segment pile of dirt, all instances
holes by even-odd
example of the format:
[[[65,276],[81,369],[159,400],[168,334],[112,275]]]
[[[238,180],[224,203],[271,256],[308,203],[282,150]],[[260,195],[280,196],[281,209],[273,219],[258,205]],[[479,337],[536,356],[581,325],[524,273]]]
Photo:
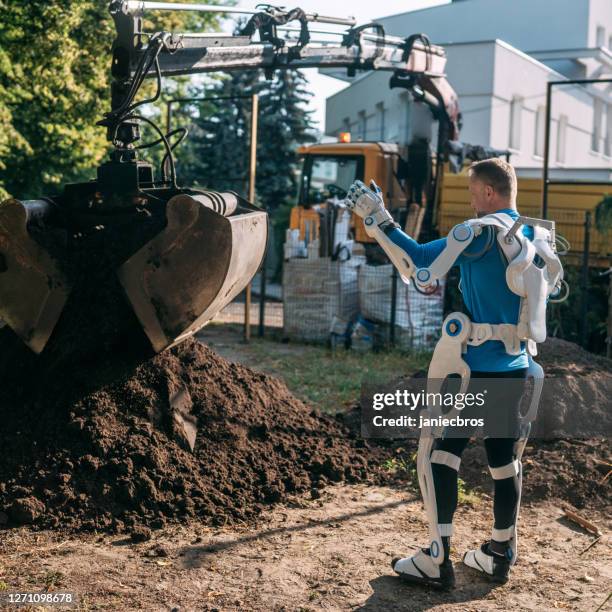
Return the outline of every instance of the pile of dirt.
[[[595,354],[588,351],[576,344],[559,338],[550,337],[542,344],[538,345],[538,354],[535,359],[545,370],[546,376],[575,375],[612,375],[612,361],[604,356]]]
[[[612,464],[612,360],[590,353],[574,343],[551,337],[538,347],[539,353],[535,360],[544,368],[546,380],[537,418],[523,456],[525,485],[522,498],[529,503],[549,498],[567,502],[578,508],[597,508],[608,507],[612,501],[610,471]],[[492,493],[492,485],[482,441],[471,442],[462,456],[461,476],[469,486]],[[413,463],[417,447],[417,440],[397,440],[393,442],[381,442],[395,459],[394,465],[409,466],[409,470],[396,470],[396,480],[414,480]],[[356,432],[360,425],[360,408],[357,406],[341,419]],[[418,378],[426,377],[425,370],[415,374]]]
[[[558,338],[550,338],[538,347],[539,353],[536,359],[544,368],[547,384],[551,385],[553,402],[542,402],[543,417],[538,431],[545,432],[544,426],[552,423],[559,414],[566,415],[563,430],[575,432],[575,436],[562,439],[549,439],[549,434],[539,439],[537,426],[534,438],[529,442],[524,455],[524,471],[526,482],[526,499],[533,500],[548,498],[566,500],[578,508],[608,508],[612,500],[611,481],[608,475],[612,464],[612,360],[589,352],[578,345]],[[580,435],[580,430],[588,430],[595,434],[590,438]]]
[[[35,357],[7,327],[0,331],[0,525],[27,524],[43,528],[131,532],[133,538],[147,538],[148,528],[161,528],[168,522],[196,517],[212,525],[250,521],[269,505],[302,493],[317,498],[326,482],[369,480],[381,483],[396,479],[388,459],[399,458],[411,466],[417,441],[375,444],[361,440],[356,415],[321,416],[293,396],[279,380],[226,360],[194,340],[155,357],[112,275],[103,278],[103,265],[75,291],[43,355]],[[526,452],[527,499],[550,497],[565,499],[580,507],[609,499],[609,488],[601,484],[601,466],[611,462],[609,440],[575,442],[533,440]],[[548,373],[589,377],[595,387],[612,378],[610,362],[589,354],[570,343],[552,339],[542,347],[540,359]],[[475,448],[466,450],[463,473],[468,484],[486,486],[489,480],[482,450]],[[82,269],[95,268],[93,255]],[[581,400],[570,391],[568,397],[573,403]],[[103,285],[105,298],[96,299]]]
[[[604,438],[612,440],[612,360],[590,353],[574,343],[555,338],[550,338],[540,346],[536,361],[542,365],[546,376],[538,416],[532,430],[532,437],[545,440],[555,438],[580,439]]]
[[[612,462],[612,448],[609,439],[578,440],[572,439],[549,440],[532,440],[528,443],[523,455],[524,485],[521,498],[527,503],[545,500],[556,500],[568,503],[579,509],[588,508],[600,509],[608,507],[612,501],[609,478],[604,480]],[[461,475],[467,485],[492,494],[492,483],[486,461],[486,456],[482,444],[472,443],[462,456]]]
[[[142,533],[143,529],[194,516],[214,525],[251,520],[266,506],[300,492],[316,498],[326,482],[363,480],[376,472],[376,459],[363,442],[332,418],[318,415],[291,394],[280,381],[227,361],[194,340],[156,356],[123,293],[115,272],[120,264],[158,232],[165,217],[161,206],[152,211],[136,209],[103,218],[94,224],[89,218],[70,231],[58,227],[48,248],[56,254],[73,290],[43,354],[36,356],[7,328],[0,330],[0,526],[26,524],[75,530],[132,531]],[[48,229],[37,238],[42,241],[50,236]]]
[[[167,522],[196,516],[213,525],[252,520],[265,506],[299,492],[316,498],[326,482],[359,481],[376,471],[378,459],[334,418],[318,415],[290,394],[281,381],[225,360],[202,344],[192,340],[145,361],[116,354],[92,367],[71,367],[70,371],[51,366],[46,358],[33,358],[8,329],[0,331],[0,448],[0,511],[5,523],[83,530],[133,531],[135,538],[149,527],[160,528]],[[192,451],[194,426],[197,431]]]

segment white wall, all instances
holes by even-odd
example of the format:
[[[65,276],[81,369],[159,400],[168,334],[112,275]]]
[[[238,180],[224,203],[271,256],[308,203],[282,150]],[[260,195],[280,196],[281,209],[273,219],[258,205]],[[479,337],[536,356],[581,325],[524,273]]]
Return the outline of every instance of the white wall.
[[[407,36],[415,32],[426,32],[432,41],[440,44],[489,40],[502,38],[513,46],[524,51],[546,50],[564,48],[586,48],[593,30],[589,15],[589,6],[593,16],[605,14],[612,5],[611,0],[467,0],[460,2],[379,19],[390,35]]]
[[[429,109],[423,105],[416,104],[405,90],[389,88],[390,73],[372,72],[360,76],[349,89],[343,90],[327,99],[326,114],[326,134],[335,135],[349,127],[354,140],[361,139],[360,113],[365,113],[367,120],[367,132],[365,140],[380,140],[380,103],[385,107],[385,141],[404,144],[416,138],[430,136],[433,123]],[[464,117],[462,139],[468,142],[485,143],[489,142],[490,94],[493,89],[495,42],[455,45],[452,53],[448,53],[447,73],[452,84],[461,83],[458,92]]]
[[[538,108],[546,105],[546,85],[549,80],[560,80],[558,75],[545,66],[503,43],[496,44],[495,73],[493,95],[494,101],[491,116],[491,146],[502,148],[509,146],[510,120],[510,104],[515,95],[523,98],[521,124],[520,149],[513,152],[512,162],[517,166],[524,168],[542,167],[542,157],[536,155],[535,149],[536,131],[536,117]],[[609,157],[591,152],[591,137],[593,117],[593,97],[578,86],[554,88],[552,100],[550,162],[551,167],[579,169],[590,168],[611,169],[612,163]],[[564,163],[557,163],[557,144],[558,122],[562,114],[568,119]]]
[[[612,35],[612,0],[590,0],[588,18],[588,47],[594,47],[599,46],[596,39],[598,26],[603,27],[604,33],[604,46],[609,46]]]
[[[405,142],[409,135],[409,119],[411,111],[411,98],[406,90],[396,89],[391,91],[388,85],[391,74],[387,72],[373,72],[359,79],[347,90],[343,90],[327,99],[325,133],[331,135],[336,135],[348,127],[354,141],[359,139],[372,141],[383,140],[390,142]],[[367,129],[365,138],[361,138],[360,113],[365,113]],[[379,103],[385,110],[385,127],[384,140],[381,136],[381,120]],[[345,122],[346,118],[350,119],[347,126]]]
[[[449,81],[458,94],[460,107],[463,117],[463,127],[461,133],[461,139],[466,142],[477,144],[489,144],[491,139],[491,108],[492,102],[491,95],[493,91],[494,83],[495,41],[489,41],[482,43],[463,43],[446,47],[447,55],[447,63],[446,70]]]
[[[545,105],[546,84],[548,80],[558,80],[562,77],[539,62],[501,41],[488,42],[447,45],[447,72],[449,80],[458,93],[463,117],[462,141],[474,144],[480,144],[502,149],[509,148],[511,100],[516,96],[523,98],[521,114],[520,149],[514,151],[512,162],[526,174],[541,168],[543,159],[535,154],[537,108]],[[405,143],[417,134],[430,131],[431,125],[429,111],[407,103],[396,90],[389,90],[387,73],[371,73],[358,79],[351,87],[329,98],[327,102],[326,133],[335,135],[344,129],[344,119],[349,118],[350,130],[355,140],[359,137],[359,112],[366,113],[368,130],[365,140],[379,140],[377,105],[382,102],[386,110],[386,141]],[[555,90],[552,109],[551,146],[551,167],[576,169],[576,178],[606,178],[612,165],[611,158],[590,152],[591,132],[593,117],[592,98],[577,87]],[[558,120],[562,114],[568,119],[564,164],[558,164],[556,155]],[[593,172],[579,171],[580,168],[600,168]],[[466,5],[479,0],[466,0]],[[411,124],[405,124],[408,116]]]

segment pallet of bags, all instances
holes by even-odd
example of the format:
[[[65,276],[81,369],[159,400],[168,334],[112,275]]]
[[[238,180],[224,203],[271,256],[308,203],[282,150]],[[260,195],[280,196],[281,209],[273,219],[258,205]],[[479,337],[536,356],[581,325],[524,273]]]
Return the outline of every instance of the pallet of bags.
[[[360,258],[353,258],[345,262],[333,261],[329,258],[295,259],[285,261],[283,271],[284,336],[291,339],[319,342],[329,341],[333,320],[352,321],[359,311],[358,292],[358,270]]]
[[[444,314],[444,278],[438,287],[431,295],[423,295],[416,290],[413,283],[405,285],[398,276],[395,306],[395,344],[400,348],[412,350],[427,350],[433,348],[439,336]],[[363,317],[376,323],[383,327],[388,338],[392,314],[392,302],[393,268],[391,264],[374,266],[365,264],[360,266],[358,278],[360,313]]]

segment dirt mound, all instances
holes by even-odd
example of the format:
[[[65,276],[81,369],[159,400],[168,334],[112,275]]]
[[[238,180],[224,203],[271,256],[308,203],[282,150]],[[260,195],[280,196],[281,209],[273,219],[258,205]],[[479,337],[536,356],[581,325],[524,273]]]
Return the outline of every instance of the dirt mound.
[[[147,539],[149,528],[161,528],[168,522],[197,517],[214,526],[251,520],[270,504],[288,499],[293,494],[307,494],[315,498],[327,482],[394,479],[414,481],[411,474],[394,474],[388,458],[399,458],[398,465],[411,465],[417,442],[370,444],[359,439],[359,413],[332,418],[318,415],[294,397],[280,381],[224,359],[194,340],[154,357],[147,355],[145,339],[137,335],[127,313],[111,334],[107,326],[94,341],[73,346],[97,347],[97,351],[61,351],[68,344],[57,334],[41,357],[34,356],[8,329],[0,329],[0,525],[26,524],[72,530],[130,531],[134,539]],[[563,498],[580,507],[609,502],[609,486],[600,482],[610,458],[610,441],[531,441],[525,455],[526,499]],[[591,380],[612,376],[609,362],[562,341],[550,340],[542,347],[540,360],[549,374],[588,375]],[[490,486],[482,450],[476,446],[465,451],[463,476],[469,485]],[[105,344],[98,341],[100,337],[113,339]],[[123,335],[129,333],[132,342],[126,343]]]
[[[303,491],[317,498],[317,490],[329,481],[355,481],[366,478],[376,463],[361,442],[334,419],[316,414],[293,396],[280,381],[225,360],[194,340],[139,364],[118,355],[92,367],[59,370],[30,355],[7,329],[0,334],[0,446],[3,450],[0,465],[0,510],[10,525],[23,524],[71,529],[129,531],[142,540],[141,527],[162,527],[167,521],[196,516],[216,525],[251,519],[266,505]],[[197,428],[194,450],[190,451],[194,424]]]
[[[528,502],[549,499],[567,501],[579,508],[590,507],[596,508],[609,507],[612,500],[610,478],[606,476],[612,465],[612,443],[610,435],[612,428],[612,361],[586,351],[577,345],[560,339],[550,338],[538,347],[539,353],[535,360],[544,368],[546,380],[537,418],[523,457],[525,480],[523,499]],[[470,444],[464,453],[461,466],[461,476],[469,486],[492,492],[492,485],[482,441],[478,440]],[[394,480],[415,482],[414,459],[417,448],[417,440],[373,441],[387,449]],[[342,417],[343,422],[356,433],[360,428],[360,407],[356,406]],[[426,371],[419,371],[413,375],[420,378],[426,377]]]
[[[552,441],[533,440],[529,442],[523,455],[524,483],[522,498],[526,503],[549,499],[568,502],[577,508],[594,508],[600,510],[609,506],[612,501],[609,482],[604,482],[605,475],[609,471],[612,458],[610,440],[556,440]],[[475,487],[492,494],[492,483],[487,466],[483,445],[475,443],[470,445],[462,457],[461,476],[469,487]]]
[[[590,507],[601,508],[611,504],[610,479],[605,477],[612,464],[612,445],[610,437],[612,414],[610,408],[612,396],[612,360],[588,352],[576,344],[556,338],[550,338],[538,347],[537,361],[544,369],[547,380],[532,436],[526,448],[523,459],[525,480],[524,497],[527,502],[543,499],[558,499],[567,501],[579,508]],[[466,451],[462,464],[466,482],[486,489],[490,489],[490,478],[482,445],[475,445]],[[585,438],[584,431],[592,431],[593,437]],[[555,437],[556,431],[572,435]]]
[[[113,226],[106,224],[70,236],[63,265],[73,291],[49,342],[39,357],[30,352],[8,327],[0,332],[0,524],[91,530],[131,531],[134,538],[147,538],[146,529],[194,516],[215,525],[248,520],[256,516],[262,508],[298,492],[317,498],[319,489],[328,481],[356,481],[376,473],[376,458],[365,445],[333,418],[318,415],[292,395],[280,381],[225,360],[194,340],[155,357],[117,279],[116,269],[127,257],[159,231],[159,215],[136,220],[137,210]]]
[[[550,338],[539,347],[539,354],[534,359],[543,366],[546,379],[544,385],[538,415],[532,429],[532,438],[548,439],[561,438],[573,439],[612,438],[612,360],[590,353],[574,343],[555,338]]]
[[[607,507],[611,502],[610,479],[604,479],[612,464],[612,444],[609,436],[611,419],[610,404],[612,396],[612,360],[588,352],[576,344],[556,338],[550,338],[539,346],[536,360],[544,369],[547,382],[533,436],[526,448],[523,459],[525,479],[524,497],[528,502],[548,498],[564,500],[578,507]],[[467,482],[486,488],[490,486],[485,456],[482,448],[472,447],[466,451],[462,464]],[[581,435],[565,439],[548,439],[560,423],[559,430],[580,432],[588,426],[600,435],[587,440]]]
[[[558,338],[551,337],[538,347],[538,354],[536,361],[541,364],[545,371],[547,376],[570,375],[596,375],[603,374],[612,375],[612,360],[589,352],[578,345]]]

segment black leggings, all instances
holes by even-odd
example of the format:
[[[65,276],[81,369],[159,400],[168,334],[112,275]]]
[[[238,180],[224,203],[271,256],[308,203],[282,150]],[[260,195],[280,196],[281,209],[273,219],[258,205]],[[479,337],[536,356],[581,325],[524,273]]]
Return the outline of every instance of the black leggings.
[[[458,494],[458,472],[445,465],[433,463],[432,468],[436,496],[438,519],[438,523],[451,524],[457,506]],[[494,481],[494,528],[499,529],[505,529],[514,525],[518,508],[518,501],[519,493],[516,479],[512,477]],[[484,441],[489,466],[495,468],[510,464],[514,458],[513,451],[515,440],[507,438],[489,438]],[[435,450],[443,450],[460,457],[470,438],[450,438],[437,440],[435,446]]]
[[[439,524],[451,524],[457,506],[458,492],[458,471],[447,465],[432,462],[432,468]],[[494,528],[500,530],[507,529],[514,525],[517,516],[520,492],[517,479],[512,475],[508,477],[494,479]],[[501,468],[514,462],[514,446],[516,438],[500,438],[489,437],[484,440],[489,468]],[[470,439],[468,436],[435,440],[434,449],[447,452],[460,458]],[[526,378],[527,368],[506,372],[494,373],[472,372],[472,378]],[[505,397],[504,401],[515,405],[517,423],[521,397],[518,392],[519,386],[508,386],[508,393],[514,394],[511,398]]]

